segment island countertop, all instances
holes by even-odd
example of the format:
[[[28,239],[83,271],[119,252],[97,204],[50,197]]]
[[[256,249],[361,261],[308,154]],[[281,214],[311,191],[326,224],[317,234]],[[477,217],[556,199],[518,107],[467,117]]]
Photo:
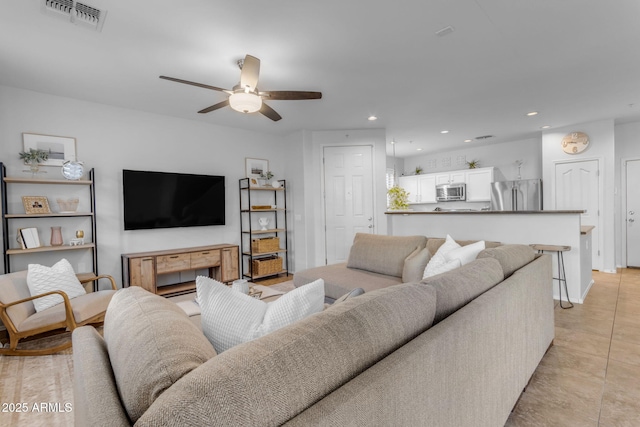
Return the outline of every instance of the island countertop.
[[[437,211],[415,211],[411,210],[393,211],[386,211],[385,214],[392,215],[430,215],[437,214],[435,215],[450,214],[480,214],[485,215],[489,214],[510,215],[533,214],[581,214],[585,212],[584,210],[546,210],[524,211],[507,211],[485,210],[453,210],[449,211],[445,210]]]

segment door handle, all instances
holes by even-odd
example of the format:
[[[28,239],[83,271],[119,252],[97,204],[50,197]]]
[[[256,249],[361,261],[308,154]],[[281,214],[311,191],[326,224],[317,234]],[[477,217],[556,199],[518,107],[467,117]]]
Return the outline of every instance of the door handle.
[[[632,223],[635,221],[633,218],[630,218],[628,221]]]
[[[631,215],[634,215],[636,213],[633,211],[629,211],[630,216]]]
[[[373,225],[369,225],[368,228],[371,228],[369,229],[373,228]]]

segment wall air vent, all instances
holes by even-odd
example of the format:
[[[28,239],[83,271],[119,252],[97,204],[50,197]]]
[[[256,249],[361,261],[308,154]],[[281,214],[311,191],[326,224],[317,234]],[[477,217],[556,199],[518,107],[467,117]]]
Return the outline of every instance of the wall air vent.
[[[83,27],[92,29],[101,32],[107,12],[106,10],[101,10],[83,3],[77,2],[70,0],[42,0],[41,7],[42,12],[48,15],[64,19],[66,21]]]
[[[485,136],[479,136],[474,138],[477,140],[483,140],[495,137],[492,135],[483,135]]]

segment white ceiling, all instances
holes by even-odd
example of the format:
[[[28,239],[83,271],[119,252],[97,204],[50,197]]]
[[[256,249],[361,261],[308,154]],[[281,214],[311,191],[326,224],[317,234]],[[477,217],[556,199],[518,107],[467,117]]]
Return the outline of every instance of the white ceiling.
[[[540,135],[542,125],[558,127],[603,119],[640,121],[640,0],[561,0],[328,0],[315,2],[295,0],[249,0],[231,1],[209,0],[83,0],[87,4],[108,11],[102,32],[93,31],[41,13],[41,0],[0,1],[0,84],[117,106],[256,131],[283,135],[299,129],[318,130],[385,128],[388,140],[396,139],[396,155],[404,157],[480,144],[462,142],[483,135],[496,135],[484,143],[512,141]],[[236,85],[240,77],[236,61],[248,53],[261,59],[260,90],[321,90],[322,100],[272,101],[268,104],[284,117],[277,123],[257,114],[243,115],[227,108],[203,115],[196,112],[225,99],[225,94],[159,79],[160,74],[226,88]],[[435,32],[451,25],[455,31],[441,38]],[[526,117],[528,111],[539,111],[536,117]],[[380,118],[372,123],[366,118],[373,114]]]

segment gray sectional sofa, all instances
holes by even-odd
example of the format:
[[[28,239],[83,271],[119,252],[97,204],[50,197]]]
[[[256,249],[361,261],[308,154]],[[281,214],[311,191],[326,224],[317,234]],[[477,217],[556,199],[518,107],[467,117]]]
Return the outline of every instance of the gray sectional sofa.
[[[103,339],[93,327],[82,327],[73,332],[75,397],[74,410],[77,426],[311,426],[373,425],[458,427],[503,426],[521,393],[554,337],[551,261],[548,255],[535,255],[528,246],[506,245],[483,251],[476,260],[457,269],[419,282],[388,286],[339,303],[298,322],[217,355],[202,334],[172,302],[135,287],[118,291],[107,311]]]
[[[397,284],[418,281],[422,278],[422,271],[425,265],[418,259],[422,257],[420,253],[425,246],[430,256],[435,254],[439,247],[445,242],[445,238],[429,238],[422,236],[390,236],[361,233],[356,233],[347,262],[311,268],[295,273],[294,278],[294,285],[298,287],[322,278],[325,283],[325,296],[329,303],[356,288],[361,288],[366,292]],[[497,242],[488,241],[484,243],[488,249],[501,245]],[[468,240],[460,240],[456,242],[463,246],[476,242]]]

